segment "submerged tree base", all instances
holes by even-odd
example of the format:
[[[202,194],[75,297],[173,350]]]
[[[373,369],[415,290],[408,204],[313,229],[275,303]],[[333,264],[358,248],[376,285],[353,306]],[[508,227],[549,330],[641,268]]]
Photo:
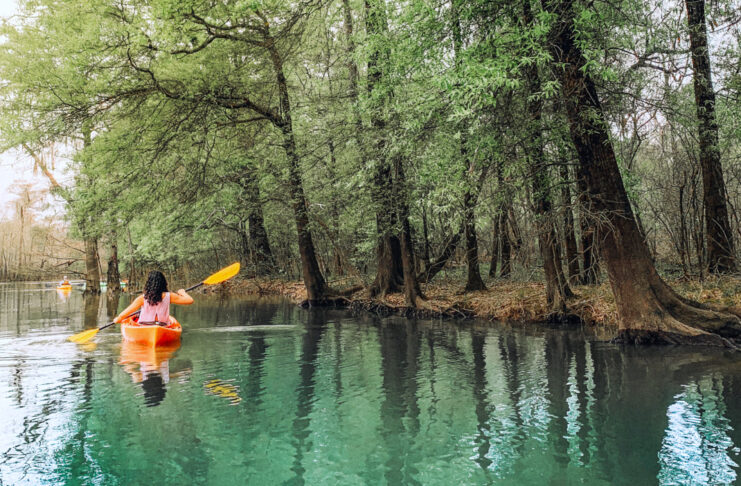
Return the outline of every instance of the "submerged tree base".
[[[624,344],[647,345],[695,345],[725,347],[735,349],[740,349],[738,346],[729,340],[716,334],[706,333],[701,333],[693,335],[674,333],[663,331],[655,331],[630,329],[620,331],[617,336],[612,341],[613,343]]]

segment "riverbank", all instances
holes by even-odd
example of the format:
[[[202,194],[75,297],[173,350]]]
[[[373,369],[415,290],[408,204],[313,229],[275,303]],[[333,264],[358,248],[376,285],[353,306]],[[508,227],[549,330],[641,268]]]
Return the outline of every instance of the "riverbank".
[[[513,282],[503,280],[490,283],[485,291],[461,293],[462,284],[452,281],[423,285],[422,290],[427,299],[420,308],[414,309],[407,307],[402,293],[388,295],[382,299],[369,299],[366,289],[362,288],[346,296],[337,299],[337,305],[384,315],[396,314],[412,317],[439,318],[478,318],[497,321],[550,323],[568,321],[580,321],[592,324],[611,324],[616,322],[614,301],[607,285],[575,288],[578,297],[571,301],[570,313],[565,316],[554,316],[547,310],[544,285],[538,282]],[[303,303],[307,297],[303,282],[274,279],[251,279],[235,281],[223,290],[235,294],[282,295],[297,304]],[[334,285],[339,289],[353,286],[354,282],[345,282],[344,286]]]
[[[547,324],[570,322],[581,322],[588,325],[610,327],[617,326],[617,314],[613,294],[608,283],[591,286],[573,286],[575,297],[570,299],[568,313],[564,315],[553,315],[546,306],[544,284],[537,282],[496,280],[489,283],[486,291],[460,293],[464,283],[451,280],[421,286],[427,299],[420,309],[411,309],[405,305],[403,294],[392,294],[383,299],[369,299],[363,288],[337,300],[337,304],[356,310],[363,310],[384,315],[396,314],[409,316],[439,318],[475,318],[512,322],[531,322]],[[667,279],[668,283],[684,297],[718,308],[726,308],[741,314],[741,278],[725,277],[708,277],[703,280]],[[306,300],[306,291],[302,282],[276,279],[250,279],[231,282],[224,290],[233,294],[281,295],[299,305]],[[333,287],[339,289],[351,287],[358,282],[346,281],[332,283]]]

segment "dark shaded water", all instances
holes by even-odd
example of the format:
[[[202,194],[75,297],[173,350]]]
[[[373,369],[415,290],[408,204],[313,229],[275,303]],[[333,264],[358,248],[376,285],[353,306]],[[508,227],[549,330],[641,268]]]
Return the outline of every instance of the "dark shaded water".
[[[40,284],[0,284],[0,485],[75,484],[135,485],[168,484],[450,484],[563,485],[734,484],[737,475],[741,437],[741,356],[718,350],[670,348],[625,348],[593,341],[581,331],[527,330],[475,324],[356,316],[337,310],[304,311],[278,300],[231,299],[227,302],[200,297],[193,307],[174,309],[185,330],[181,347],[154,352],[122,344],[118,331],[102,331],[93,346],[83,347],[64,341],[71,333],[108,321],[108,316],[128,303],[84,298],[74,290],[68,297]]]

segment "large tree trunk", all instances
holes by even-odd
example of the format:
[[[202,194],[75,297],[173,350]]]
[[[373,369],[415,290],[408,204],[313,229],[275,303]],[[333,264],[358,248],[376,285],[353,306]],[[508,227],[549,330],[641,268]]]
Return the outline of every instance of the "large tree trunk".
[[[255,167],[246,164],[236,181],[241,190],[240,202],[246,206],[247,214],[246,229],[241,224],[238,229],[241,234],[243,257],[251,262],[255,270],[256,275],[268,275],[276,269],[276,263],[270,245],[264,222],[262,200]]]
[[[362,135],[363,124],[357,108],[358,102],[358,69],[354,60],[355,48],[353,37],[353,20],[351,8],[348,0],[343,0],[342,4],[344,20],[344,28],[347,46],[347,59],[346,66],[348,70],[349,84],[348,94],[355,106],[353,117],[356,128],[354,135],[360,151],[364,159],[370,159],[371,164],[375,164],[371,193],[375,208],[378,239],[377,248],[377,274],[369,290],[371,297],[397,292],[402,288],[404,279],[401,242],[396,234],[398,221],[392,194],[394,190],[390,165],[385,156],[385,135],[386,123],[383,113],[383,102],[376,102],[371,117],[371,126],[374,133],[375,144],[372,148],[372,156],[368,156],[370,148],[363,143]],[[384,2],[366,0],[364,4],[367,31],[377,35],[383,35],[387,29]],[[370,94],[382,78],[383,74],[381,65],[385,58],[380,49],[376,48],[369,56],[367,75],[367,90]]]
[[[376,276],[369,289],[371,297],[381,296],[400,291],[403,285],[404,278],[403,273],[403,264],[401,254],[401,243],[399,239],[396,235],[387,235],[378,237],[377,254],[377,269]]]
[[[705,15],[705,0],[685,0],[688,14],[689,32],[694,73],[694,87],[697,115],[699,123],[699,138],[700,160],[702,170],[707,246],[707,262],[709,271],[715,273],[729,272],[735,270],[735,260],[733,240],[729,220],[726,202],[726,193],[720,156],[718,126],[715,114],[715,97],[712,81]]]
[[[308,210],[299,167],[299,158],[295,151],[295,143],[292,130],[284,128],[284,146],[289,159],[289,172],[290,188],[298,238],[298,243],[302,266],[302,275],[307,291],[307,299],[311,305],[321,302],[325,298],[328,289],[324,278],[319,268],[312,236],[309,226]]]
[[[552,311],[558,313],[566,313],[566,299],[571,295],[571,291],[563,272],[561,261],[561,253],[553,215],[549,185],[549,175],[543,146],[542,115],[543,102],[538,96],[541,90],[538,70],[536,64],[532,63],[524,72],[528,83],[528,99],[527,104],[529,119],[527,153],[532,171],[533,196],[535,200],[536,221],[539,237],[539,245],[544,267],[547,304]],[[523,21],[526,27],[531,27],[533,20],[529,0],[523,1]]]
[[[467,277],[467,281],[464,290],[465,292],[474,291],[486,290],[486,287],[480,274],[478,252],[478,244],[475,226],[475,198],[468,190],[464,196],[464,221],[466,245]]]
[[[478,244],[475,223],[475,208],[478,197],[478,189],[475,195],[469,187],[463,196],[464,222],[464,229],[466,245],[467,279],[464,292],[485,290],[486,287],[480,274],[478,255]],[[463,44],[457,0],[452,0],[451,5],[453,44],[456,68],[460,69],[461,53]],[[464,120],[461,125],[460,150],[461,159],[463,163],[464,177],[468,179],[474,167],[468,156],[467,135],[468,123]]]
[[[402,226],[400,246],[403,272],[403,281],[406,304],[411,307],[417,307],[418,303],[418,299],[422,297],[418,281],[416,277],[414,258],[414,249],[411,234],[411,230],[408,216],[409,212],[407,197],[406,181],[403,169],[403,162],[401,157],[394,157],[396,195],[396,199],[399,206],[399,215]]]
[[[262,206],[259,205],[251,210],[248,217],[248,226],[250,246],[253,251],[253,261],[257,275],[267,275],[274,271],[276,266],[275,262],[264,225]]]
[[[728,344],[721,336],[738,336],[741,331],[741,321],[737,317],[705,309],[679,296],[659,276],[651,260],[648,249],[637,227],[618,167],[605,119],[593,81],[585,70],[586,61],[575,40],[573,0],[555,0],[547,5],[556,18],[549,44],[553,58],[553,66],[559,77],[571,133],[592,204],[599,216],[600,251],[606,266],[615,298],[619,318],[620,340],[629,342]]]
[[[400,291],[404,281],[404,275],[401,251],[401,242],[395,233],[398,225],[398,215],[395,210],[396,204],[393,195],[394,191],[392,176],[388,162],[382,154],[377,166],[372,192],[374,203],[376,207],[376,218],[378,238],[377,253],[377,271],[376,276],[369,290],[371,297],[382,296]],[[377,145],[376,149],[382,151],[383,147]]]
[[[248,224],[248,228],[249,240],[252,252],[253,260],[257,275],[265,275],[269,274],[275,270],[276,265],[264,224],[263,209],[258,185],[254,182],[253,189],[249,194],[250,206],[247,220]]]
[[[378,239],[377,250],[377,265],[376,276],[369,290],[371,297],[382,296],[400,291],[404,281],[401,242],[397,234],[399,222],[394,193],[394,183],[389,162],[384,155],[385,147],[382,134],[377,132],[378,139],[375,144],[376,167],[372,189],[372,197],[375,207]],[[375,120],[373,125],[380,130],[386,127],[382,120]]]
[[[276,77],[280,104],[280,120],[276,123],[281,130],[282,134],[283,147],[287,156],[289,172],[289,186],[298,237],[298,243],[302,266],[302,274],[307,292],[307,299],[310,304],[320,303],[326,296],[328,289],[326,282],[320,270],[309,225],[308,209],[300,169],[300,159],[297,152],[292,123],[292,115],[286,77],[283,70],[283,61],[276,48],[274,39],[268,37],[267,42]]]
[[[89,234],[87,226],[82,219],[79,224],[83,236],[85,249],[86,283],[86,288],[84,293],[93,294],[100,294],[100,272],[98,248],[98,239]],[[90,122],[88,121],[82,125],[83,144],[86,149],[92,144],[91,133],[92,131]],[[71,203],[71,199],[68,199],[68,203]],[[50,180],[52,184],[55,182]]]
[[[371,109],[371,125],[375,141],[371,159],[375,166],[372,191],[372,196],[375,207],[378,238],[377,261],[377,275],[369,290],[372,297],[397,292],[401,289],[404,279],[401,242],[397,236],[401,219],[394,195],[395,191],[391,163],[386,154],[386,95],[381,99],[376,99]],[[365,0],[366,28],[369,36],[385,36],[388,31],[385,0]],[[384,49],[375,41],[367,65],[367,90],[373,100],[373,92],[383,80],[385,65],[388,56]]]
[[[107,267],[107,293],[113,293],[120,292],[121,288],[117,244],[117,233],[113,231],[110,237],[111,241],[110,246],[110,254]]]
[[[99,260],[98,251],[98,243],[97,239],[90,237],[84,237],[85,255],[85,262],[86,272],[85,276],[86,286],[84,293],[91,294],[100,294],[100,277],[98,261]]]
[[[570,185],[569,169],[567,164],[562,163],[561,168],[562,189],[561,193],[563,206],[563,222],[564,232],[563,236],[568,273],[568,280],[571,285],[578,283],[580,275],[579,257],[575,234]]]

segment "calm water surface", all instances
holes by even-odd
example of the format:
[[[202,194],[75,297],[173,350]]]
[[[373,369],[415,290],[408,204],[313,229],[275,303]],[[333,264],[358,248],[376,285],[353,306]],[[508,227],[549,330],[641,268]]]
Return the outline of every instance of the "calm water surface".
[[[83,347],[64,341],[72,333],[103,323],[131,297],[109,303],[105,297],[84,300],[77,290],[66,296],[43,284],[0,284],[0,485],[343,484],[650,485],[735,484],[741,441],[741,356],[717,350],[668,348],[624,348],[594,341],[582,331],[526,330],[461,323],[356,316],[337,310],[304,311],[278,300],[198,298],[195,305],[173,311],[185,327],[181,347],[156,352],[122,344],[118,330],[101,331],[94,346]]]

